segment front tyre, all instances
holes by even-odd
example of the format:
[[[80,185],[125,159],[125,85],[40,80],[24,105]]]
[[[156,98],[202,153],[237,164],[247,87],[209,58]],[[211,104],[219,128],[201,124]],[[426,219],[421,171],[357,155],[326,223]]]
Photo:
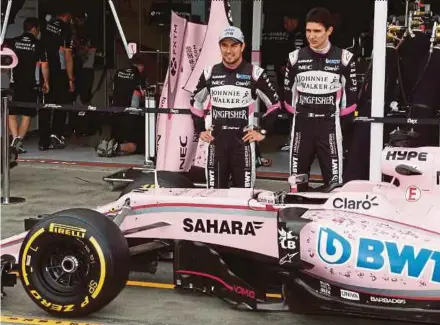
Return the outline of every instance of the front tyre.
[[[128,279],[130,258],[128,244],[117,225],[113,221],[96,211],[85,209],[68,209],[54,214],[43,219],[30,230],[24,240],[20,250],[19,270],[22,283],[25,290],[31,299],[41,308],[51,314],[62,317],[75,317],[87,315],[97,311],[112,301],[123,289]]]

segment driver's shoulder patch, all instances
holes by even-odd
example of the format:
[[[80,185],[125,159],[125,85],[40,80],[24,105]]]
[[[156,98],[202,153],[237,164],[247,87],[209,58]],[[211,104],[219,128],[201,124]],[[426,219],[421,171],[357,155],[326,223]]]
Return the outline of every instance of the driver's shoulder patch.
[[[258,80],[263,73],[264,71],[264,69],[258,66],[254,65],[253,64],[252,75],[253,79],[256,81]]]
[[[299,51],[300,51],[299,49],[294,51],[290,53],[289,54],[289,61],[291,65],[292,66],[293,66],[297,63],[299,55]]]
[[[205,78],[205,80],[207,80],[211,78],[213,66],[206,66],[203,71]]]
[[[345,49],[342,49],[341,60],[341,64],[342,62],[343,66],[348,66],[349,62],[350,62],[354,55],[349,51]]]

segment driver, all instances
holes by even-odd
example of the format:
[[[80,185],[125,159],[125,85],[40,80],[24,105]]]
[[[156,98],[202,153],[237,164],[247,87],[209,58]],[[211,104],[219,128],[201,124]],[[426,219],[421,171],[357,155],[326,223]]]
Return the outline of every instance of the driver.
[[[278,95],[268,79],[267,75],[263,69],[244,61],[242,55],[245,46],[244,35],[239,28],[230,26],[221,33],[219,40],[220,50],[223,58],[222,62],[212,66],[205,67],[191,99],[191,109],[196,132],[200,133],[200,140],[209,143],[207,157],[207,188],[228,188],[230,176],[232,176],[233,187],[252,188],[256,179],[255,166],[255,141],[260,143],[265,137],[266,132],[264,125],[270,126],[271,124],[268,119],[262,119],[263,129],[258,130],[253,126],[255,103],[257,96],[262,100],[267,107],[267,111],[263,117],[265,117],[280,107]],[[210,115],[205,126],[205,113],[203,105],[210,94],[209,111]],[[277,115],[271,114],[271,120]]]
[[[318,158],[325,185],[336,183],[342,183],[343,160],[342,138],[340,118],[351,118],[356,108],[357,91],[356,64],[353,54],[347,50],[338,48],[329,42],[329,38],[333,30],[330,13],[324,8],[314,8],[307,14],[306,37],[309,42],[309,46],[290,53],[285,74],[285,106],[287,110],[294,114],[291,137],[290,170],[290,175],[309,174],[316,153]]]

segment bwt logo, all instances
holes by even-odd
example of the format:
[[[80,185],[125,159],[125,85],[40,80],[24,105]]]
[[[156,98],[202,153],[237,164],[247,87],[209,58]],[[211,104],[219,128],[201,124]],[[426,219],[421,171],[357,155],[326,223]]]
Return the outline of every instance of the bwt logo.
[[[372,271],[384,271],[394,275],[405,275],[411,278],[428,278],[433,282],[440,283],[440,251],[424,248],[416,247],[411,245],[362,237],[356,242],[351,242],[336,232],[328,228],[320,228],[318,236],[317,249],[319,257],[326,263],[332,265],[342,265],[352,258],[356,268]]]
[[[249,75],[237,73],[236,76],[237,79],[247,80],[251,80],[251,75]]]
[[[343,237],[338,234],[332,230],[328,228],[321,228],[318,235],[318,254],[321,259],[328,264],[342,264],[346,263],[349,259],[351,255],[351,247],[350,243]]]
[[[329,64],[340,64],[341,60],[331,59],[326,59],[326,63]]]

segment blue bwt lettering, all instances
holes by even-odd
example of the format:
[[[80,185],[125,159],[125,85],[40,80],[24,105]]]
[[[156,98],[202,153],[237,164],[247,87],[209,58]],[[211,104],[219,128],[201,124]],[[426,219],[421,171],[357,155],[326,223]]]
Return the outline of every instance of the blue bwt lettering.
[[[384,250],[384,247],[382,243],[375,240],[369,239],[361,238],[359,245],[359,251],[357,263],[357,267],[359,267],[373,270],[377,270],[381,269],[384,265],[384,259],[382,255]]]
[[[386,245],[389,256],[393,257],[391,263],[390,268],[392,273],[398,274],[402,274],[406,265],[408,265],[408,276],[417,278],[420,276],[433,253],[431,250],[425,249],[421,249],[417,256],[416,256],[414,247],[410,246],[404,246],[400,253],[396,244],[387,242]]]
[[[368,238],[360,238],[357,251],[356,267],[376,271],[386,267],[390,273],[398,275],[406,274],[410,277],[419,278],[423,276],[429,266],[433,266],[431,281],[440,283],[440,252],[425,248],[420,249],[410,245],[398,245],[396,242],[384,241]],[[336,232],[328,228],[321,228],[318,235],[318,255],[322,260],[328,264],[336,264],[340,265],[345,263],[352,258],[356,258],[352,254],[352,243]]]

